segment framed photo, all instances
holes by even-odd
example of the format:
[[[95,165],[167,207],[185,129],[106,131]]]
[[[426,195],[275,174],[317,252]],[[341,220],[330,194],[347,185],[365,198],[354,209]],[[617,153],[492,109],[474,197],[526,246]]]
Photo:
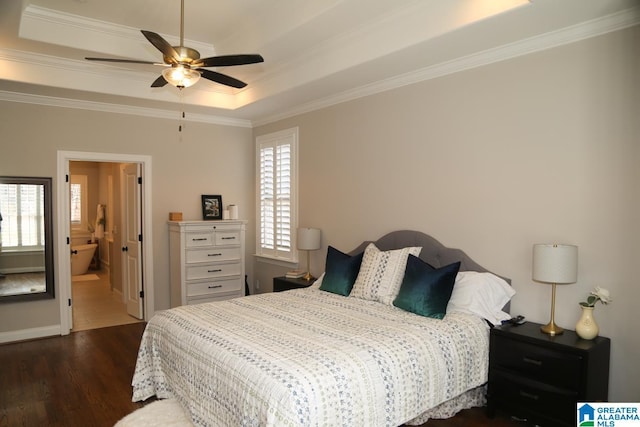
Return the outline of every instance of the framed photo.
[[[202,195],[202,204],[203,220],[222,220],[222,199],[220,195]]]

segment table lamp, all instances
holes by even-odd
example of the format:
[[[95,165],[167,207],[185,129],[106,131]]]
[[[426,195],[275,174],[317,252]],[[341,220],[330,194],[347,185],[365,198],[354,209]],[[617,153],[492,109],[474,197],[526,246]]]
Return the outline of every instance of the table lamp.
[[[297,234],[297,249],[307,251],[307,270],[306,274],[303,278],[308,281],[312,280],[314,278],[310,272],[310,251],[320,249],[321,241],[321,231],[316,228],[299,228]]]
[[[557,284],[569,284],[577,282],[577,269],[578,247],[573,245],[551,244],[535,244],[533,247],[533,268],[532,279],[537,282],[552,284],[551,318],[548,324],[541,327],[541,331],[552,336],[563,334],[563,329],[555,324],[554,318],[555,310],[555,297]]]

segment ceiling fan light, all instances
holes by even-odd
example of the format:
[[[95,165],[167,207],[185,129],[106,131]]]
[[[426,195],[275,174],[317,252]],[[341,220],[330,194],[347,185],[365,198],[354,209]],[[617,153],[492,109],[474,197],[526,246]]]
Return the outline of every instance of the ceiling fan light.
[[[167,68],[162,71],[162,74],[166,81],[172,85],[179,88],[184,88],[189,87],[193,85],[200,79],[201,75],[198,71],[189,68],[182,65],[178,65]]]

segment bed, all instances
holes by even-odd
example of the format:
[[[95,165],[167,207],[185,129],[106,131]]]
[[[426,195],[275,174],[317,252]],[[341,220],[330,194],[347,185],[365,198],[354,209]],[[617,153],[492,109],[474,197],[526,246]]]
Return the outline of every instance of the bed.
[[[506,280],[489,272],[460,250],[447,248],[428,235],[413,231],[396,231],[345,254],[329,246],[325,273],[311,287],[278,293],[258,294],[230,300],[176,308],[158,313],[149,321],[142,338],[132,384],[134,402],[152,397],[177,399],[194,424],[205,426],[393,426],[424,423],[428,418],[446,418],[465,408],[482,405],[488,372],[489,325],[507,317],[508,301],[514,293]],[[432,296],[426,299],[415,292],[423,293],[425,276]]]

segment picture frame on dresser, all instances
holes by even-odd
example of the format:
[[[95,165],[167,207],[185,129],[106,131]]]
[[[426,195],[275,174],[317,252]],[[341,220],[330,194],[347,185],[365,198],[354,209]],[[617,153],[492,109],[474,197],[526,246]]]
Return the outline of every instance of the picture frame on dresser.
[[[203,220],[222,220],[222,199],[221,195],[202,195],[201,198],[202,204],[202,208]]]

